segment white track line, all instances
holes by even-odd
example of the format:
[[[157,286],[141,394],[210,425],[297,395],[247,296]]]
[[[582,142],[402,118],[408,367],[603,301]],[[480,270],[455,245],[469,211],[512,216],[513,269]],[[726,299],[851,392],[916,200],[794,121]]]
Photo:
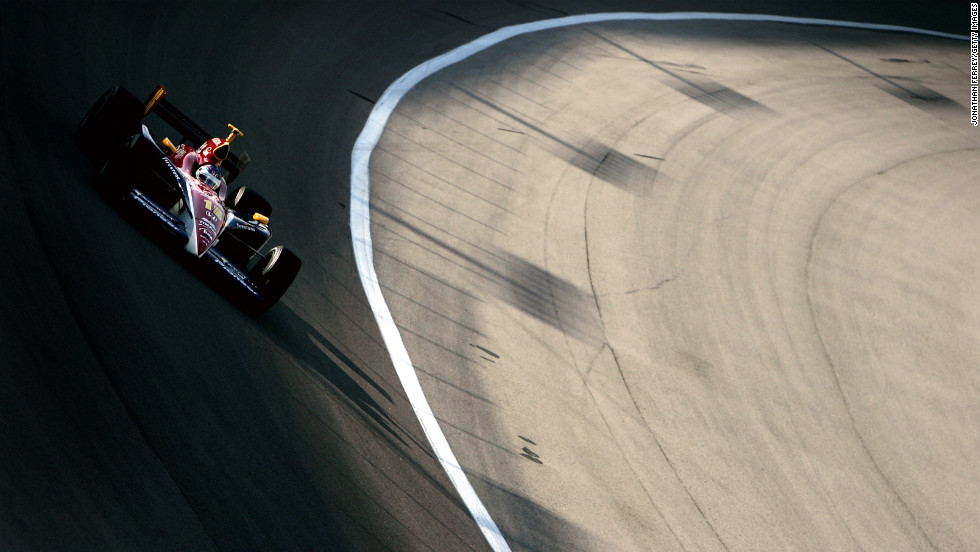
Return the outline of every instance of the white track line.
[[[509,546],[470,483],[452,451],[422,390],[418,377],[382,292],[373,261],[373,247],[370,229],[370,191],[369,168],[370,157],[380,138],[391,115],[403,96],[428,76],[512,37],[538,31],[588,23],[633,20],[666,21],[695,20],[750,21],[842,27],[866,30],[902,32],[965,40],[964,36],[899,26],[765,15],[688,12],[668,13],[609,13],[572,16],[505,27],[425,62],[406,73],[387,88],[376,104],[354,146],[351,158],[351,217],[350,222],[355,259],[361,282],[398,376],[435,454],[493,550],[497,552],[510,551]]]

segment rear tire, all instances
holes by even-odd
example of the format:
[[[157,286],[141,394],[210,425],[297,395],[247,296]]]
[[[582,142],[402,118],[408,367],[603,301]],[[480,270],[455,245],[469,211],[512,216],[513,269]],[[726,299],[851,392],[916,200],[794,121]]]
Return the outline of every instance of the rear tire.
[[[95,167],[99,167],[111,157],[117,145],[138,130],[139,121],[142,119],[144,106],[135,96],[122,87],[115,87],[106,91],[93,105],[88,111],[75,132],[74,137],[83,153]]]
[[[107,150],[106,157],[99,166],[93,184],[98,191],[111,199],[126,194],[135,187],[139,187],[144,193],[152,193],[155,199],[162,204],[166,204],[159,195],[160,186],[152,187],[160,182],[151,177],[153,164],[160,163],[160,153],[153,143],[145,138],[141,132],[127,137],[115,148]]]
[[[132,153],[136,143],[141,135],[133,135],[123,144],[113,150],[109,150],[109,155],[99,164],[92,186],[101,194],[107,198],[113,200],[120,199],[133,188],[131,171],[127,169],[133,166]]]
[[[271,204],[256,192],[243,186],[241,186],[232,191],[226,198],[226,205],[240,214],[242,219],[251,220],[254,213],[259,213],[267,217],[271,217]]]

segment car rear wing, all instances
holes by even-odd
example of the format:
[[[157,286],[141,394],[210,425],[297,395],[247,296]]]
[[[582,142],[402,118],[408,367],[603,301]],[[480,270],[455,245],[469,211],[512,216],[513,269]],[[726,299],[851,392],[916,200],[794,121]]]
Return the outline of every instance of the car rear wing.
[[[181,142],[199,145],[218,135],[208,133],[163,97],[167,93],[161,84],[145,104],[144,117],[152,112],[176,130],[181,136]],[[243,152],[239,155],[230,152],[220,166],[228,173],[226,180],[230,183],[235,179],[250,161],[247,153]]]

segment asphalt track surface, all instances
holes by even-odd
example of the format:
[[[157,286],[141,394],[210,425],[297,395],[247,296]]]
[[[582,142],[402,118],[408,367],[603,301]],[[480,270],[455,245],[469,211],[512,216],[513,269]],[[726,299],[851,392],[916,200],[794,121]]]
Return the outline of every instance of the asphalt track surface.
[[[517,39],[441,73],[405,97],[372,160],[372,208],[378,275],[434,410],[472,483],[514,550],[976,549],[980,503],[978,403],[980,217],[978,135],[968,122],[968,50],[963,42],[888,33],[717,23],[596,24]],[[488,546],[430,449],[394,372],[354,267],[349,222],[351,148],[378,96],[398,77],[423,61],[507,25],[591,11],[731,11],[718,3],[579,2],[553,6],[531,2],[217,3],[177,15],[157,3],[0,3],[3,132],[0,174],[7,240],[0,280],[0,544],[6,550],[483,550]],[[209,129],[238,124],[253,161],[242,178],[272,200],[274,239],[296,250],[306,263],[296,284],[261,321],[247,318],[114,213],[86,184],[92,175],[68,136],[94,98],[115,83],[145,92],[166,83],[172,100]],[[742,11],[906,25],[964,34],[968,12],[953,2],[924,6],[755,3]]]

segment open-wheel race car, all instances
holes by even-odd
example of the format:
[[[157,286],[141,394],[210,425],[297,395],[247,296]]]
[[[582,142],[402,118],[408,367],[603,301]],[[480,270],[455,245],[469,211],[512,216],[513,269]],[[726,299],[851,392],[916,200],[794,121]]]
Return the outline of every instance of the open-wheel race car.
[[[88,111],[75,133],[77,144],[96,169],[94,185],[105,197],[124,212],[177,240],[196,263],[210,266],[209,275],[217,275],[217,285],[246,312],[258,316],[276,303],[293,282],[301,266],[300,258],[281,245],[262,251],[271,237],[269,226],[270,204],[256,192],[243,186],[228,191],[228,184],[236,179],[249,161],[247,154],[235,155],[230,152],[230,142],[244,134],[230,123],[227,138],[214,138],[165,99],[166,90],[160,85],[147,101],[141,101],[123,87],[115,87],[105,92]],[[151,113],[168,125],[181,137],[177,147],[167,136],[159,140],[152,135],[145,122]]]

